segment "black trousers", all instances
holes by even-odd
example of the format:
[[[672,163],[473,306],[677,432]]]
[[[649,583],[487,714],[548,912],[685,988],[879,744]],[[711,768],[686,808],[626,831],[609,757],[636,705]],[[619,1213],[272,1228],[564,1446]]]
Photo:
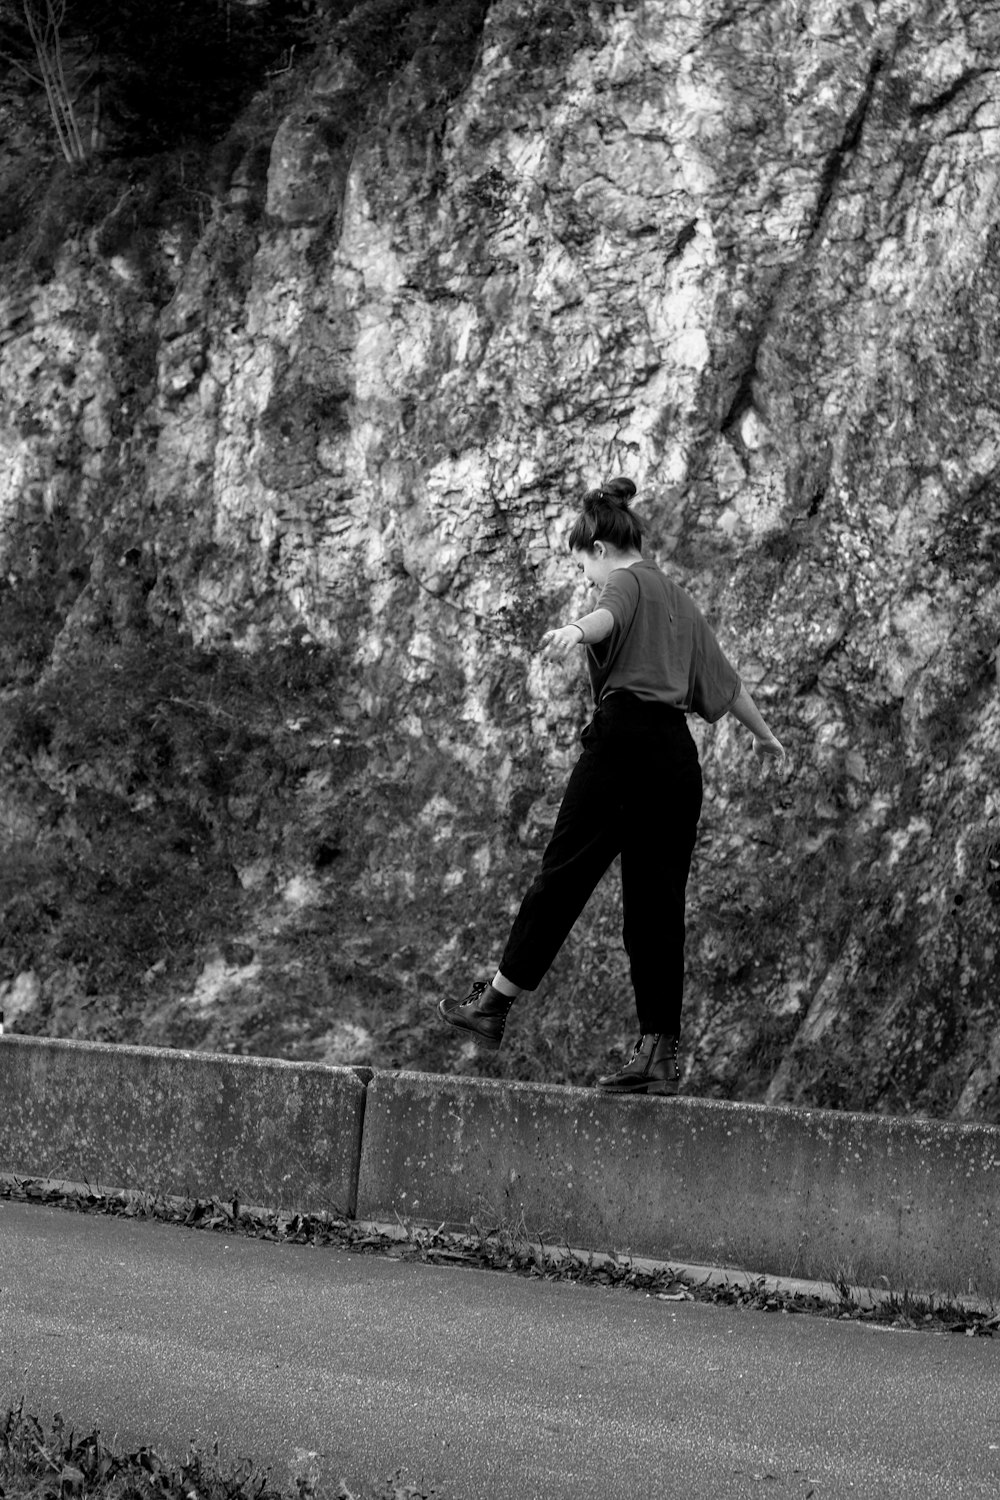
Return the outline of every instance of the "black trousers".
[[[686,885],[702,801],[702,777],[696,748],[682,712],[617,691],[604,700],[582,737],[583,751],[572,772],[540,870],[523,899],[499,966],[503,976],[524,990],[537,988],[608,866],[620,854],[624,917],[623,933],[641,1032],[678,1034],[683,996]]]

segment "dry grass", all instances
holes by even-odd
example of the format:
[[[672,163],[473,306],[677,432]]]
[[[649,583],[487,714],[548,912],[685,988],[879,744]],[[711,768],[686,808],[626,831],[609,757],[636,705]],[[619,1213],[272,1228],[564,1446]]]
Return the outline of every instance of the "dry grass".
[[[22,1404],[0,1416],[0,1497],[4,1500],[285,1500],[286,1494],[271,1483],[269,1474],[244,1461],[226,1470],[220,1463],[217,1444],[209,1456],[191,1446],[182,1462],[171,1465],[148,1446],[123,1455],[110,1449],[96,1429],[82,1437],[67,1429],[61,1414],[56,1413],[47,1429],[37,1417],[24,1412]],[[431,1500],[434,1491],[406,1482],[401,1471],[378,1486],[351,1491],[342,1480],[335,1489],[326,1492],[330,1500]],[[296,1481],[296,1500],[323,1500],[324,1494],[309,1477]]]

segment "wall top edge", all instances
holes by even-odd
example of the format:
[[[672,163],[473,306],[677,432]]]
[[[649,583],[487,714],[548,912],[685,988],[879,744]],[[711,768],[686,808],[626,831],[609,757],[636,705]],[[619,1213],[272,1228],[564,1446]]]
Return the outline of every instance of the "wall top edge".
[[[234,1069],[260,1070],[352,1078],[363,1088],[373,1072],[368,1067],[336,1066],[323,1063],[247,1055],[87,1041],[69,1038],[55,1038],[5,1034],[0,1037],[0,1056],[4,1048],[21,1049],[41,1055],[113,1056],[122,1060],[141,1059],[177,1066],[214,1066],[225,1065]]]
[[[940,1120],[924,1117],[889,1115],[683,1096],[673,1098],[605,1095],[591,1088],[456,1075],[443,1075],[407,1070],[374,1070],[368,1086],[369,1092],[403,1088],[411,1092],[432,1089],[456,1093],[475,1091],[514,1098],[558,1098],[567,1104],[605,1111],[639,1110],[650,1111],[661,1110],[754,1123],[758,1128],[770,1121],[808,1123],[818,1129],[856,1135],[859,1131],[891,1137],[977,1140],[996,1151],[1000,1168],[1000,1126]]]
[[[331,1077],[377,1095],[395,1090],[415,1095],[431,1092],[450,1097],[476,1095],[494,1099],[557,1102],[566,1108],[601,1114],[665,1110],[685,1117],[692,1125],[696,1119],[750,1125],[759,1131],[768,1124],[795,1123],[840,1136],[874,1135],[889,1144],[894,1140],[975,1143],[997,1155],[994,1164],[1000,1170],[1000,1126],[939,1120],[922,1117],[882,1115],[682,1096],[673,1098],[617,1097],[603,1095],[591,1088],[404,1070],[385,1070],[273,1058],[10,1034],[0,1036],[0,1054],[20,1051],[40,1057],[100,1057],[154,1061],[173,1067],[205,1067]]]

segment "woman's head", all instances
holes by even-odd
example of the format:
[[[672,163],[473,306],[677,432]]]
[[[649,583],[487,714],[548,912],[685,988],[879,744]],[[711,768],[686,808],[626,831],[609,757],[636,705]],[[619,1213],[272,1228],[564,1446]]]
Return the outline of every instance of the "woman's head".
[[[636,485],[627,477],[619,477],[583,495],[581,511],[570,533],[568,545],[571,552],[593,552],[596,543],[600,543],[616,553],[641,552],[642,528],[638,519],[629,508],[629,500],[636,494]]]

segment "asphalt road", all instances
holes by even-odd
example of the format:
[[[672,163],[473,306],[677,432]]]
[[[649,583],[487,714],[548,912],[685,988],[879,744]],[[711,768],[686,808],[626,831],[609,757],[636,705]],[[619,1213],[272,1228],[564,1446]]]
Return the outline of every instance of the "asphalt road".
[[[431,1486],[440,1500],[591,1500],[662,1496],[696,1500],[806,1500],[944,1500],[1000,1496],[1000,1341],[882,1329],[850,1323],[657,1300],[640,1294],[266,1242],[0,1202],[0,1410],[21,1398],[44,1421],[58,1408],[77,1432],[99,1426],[105,1438],[128,1450],[147,1443],[175,1459],[192,1439],[205,1449],[218,1437],[224,1464],[249,1455],[283,1485],[312,1468],[331,1489],[342,1476],[355,1488],[396,1472]]]

